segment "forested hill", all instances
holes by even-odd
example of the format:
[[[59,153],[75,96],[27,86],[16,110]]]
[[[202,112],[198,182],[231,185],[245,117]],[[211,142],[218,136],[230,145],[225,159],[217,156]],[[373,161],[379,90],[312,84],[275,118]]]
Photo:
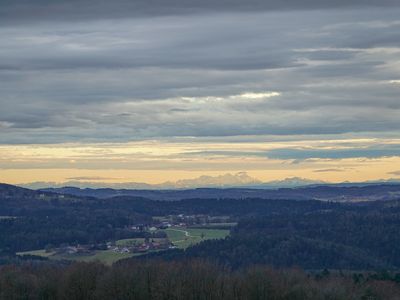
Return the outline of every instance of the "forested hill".
[[[19,187],[12,185],[0,183],[0,199],[15,198],[35,198],[44,193],[45,192],[41,192],[28,189]],[[45,193],[50,195],[50,192]]]
[[[178,250],[174,252],[153,254],[170,260],[179,260],[191,258],[198,258],[207,259],[229,267],[236,268],[252,265],[271,265],[275,267],[290,267],[297,266],[309,270],[322,269],[365,270],[400,269],[400,232],[400,212],[398,202],[396,207],[383,207],[379,209],[355,210],[339,210],[319,211],[293,214],[289,213],[273,214],[261,217],[245,218],[232,230],[231,236],[223,240],[210,240],[189,248],[185,251]]]
[[[66,299],[139,300],[164,300],[168,299],[181,300],[249,300],[260,299],[283,300],[326,300],[330,299],[351,300],[398,300],[400,292],[400,274],[387,272],[371,273],[364,273],[330,272],[326,270],[310,274],[298,269],[275,270],[267,266],[260,266],[240,269],[235,271],[200,260],[193,260],[182,262],[164,262],[158,261],[122,261],[112,266],[106,266],[99,263],[78,263],[66,266],[57,266],[53,264],[27,264],[20,266],[0,266],[0,300],[21,299],[47,299],[62,300]]]
[[[58,246],[65,243],[100,244],[108,241],[128,238],[143,237],[143,232],[136,233],[129,229],[134,224],[147,224],[151,226],[161,216],[195,215],[225,216],[239,224],[232,231],[231,236],[222,240],[205,241],[184,251],[168,251],[156,255],[167,259],[180,260],[193,257],[208,259],[234,268],[256,264],[265,264],[280,267],[300,266],[306,269],[321,269],[325,268],[344,269],[400,269],[400,261],[398,257],[400,250],[400,200],[385,200],[341,203],[329,201],[286,199],[240,198],[197,198],[175,201],[156,201],[137,197],[125,196],[103,199],[27,190],[2,184],[0,188],[0,255],[12,255],[16,252],[45,248],[49,244]]]
[[[73,187],[55,188],[44,189],[43,191],[80,196],[87,196],[99,198],[109,198],[119,196],[123,196],[142,197],[153,200],[164,200],[169,201],[196,198],[228,198],[233,199],[252,198],[275,199],[288,199],[305,200],[314,199],[314,200],[350,202],[360,201],[391,200],[400,198],[400,184],[373,184],[375,185],[355,186],[343,186],[327,185],[302,187],[298,188],[265,189],[243,188],[226,188],[222,189],[212,188],[203,188],[184,190],[144,190],[112,189],[108,188],[102,189],[93,189],[89,188],[83,189]]]

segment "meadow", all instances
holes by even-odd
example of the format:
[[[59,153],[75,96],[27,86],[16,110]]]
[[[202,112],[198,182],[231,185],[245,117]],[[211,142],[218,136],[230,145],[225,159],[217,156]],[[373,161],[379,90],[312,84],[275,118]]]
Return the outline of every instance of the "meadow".
[[[169,228],[165,230],[170,240],[173,244],[179,248],[184,249],[188,247],[201,242],[205,240],[214,239],[222,239],[229,235],[229,230],[218,229],[196,228],[188,228],[172,227],[174,228]]]
[[[66,254],[58,254],[53,251],[47,251],[44,249],[21,252],[16,253],[19,255],[32,255],[50,259],[53,260],[69,260],[87,262],[99,261],[106,264],[110,265],[119,260],[135,256],[142,255],[146,253],[121,253],[110,250],[98,250],[88,253]],[[205,240],[214,239],[221,239],[229,235],[229,230],[211,229],[203,228],[205,229],[177,227],[161,230],[165,231],[169,239],[177,248],[184,249],[188,247],[199,243]],[[116,246],[129,246],[135,244],[140,244],[144,242],[144,238],[135,238],[133,239],[124,239],[116,241]],[[155,238],[151,240],[156,241],[160,239]]]

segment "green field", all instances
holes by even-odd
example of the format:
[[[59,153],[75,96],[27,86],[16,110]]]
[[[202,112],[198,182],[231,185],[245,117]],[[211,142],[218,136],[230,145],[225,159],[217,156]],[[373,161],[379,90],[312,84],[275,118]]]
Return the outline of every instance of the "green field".
[[[87,262],[92,261],[100,261],[106,264],[110,265],[115,262],[119,260],[135,256],[137,254],[131,253],[118,253],[111,250],[105,250],[103,251],[98,251],[93,255],[80,255],[66,256],[57,258],[57,256],[53,258],[56,259],[63,259],[61,258],[72,260],[83,261]]]
[[[199,242],[210,239],[219,239],[224,238],[229,234],[229,230],[200,228],[202,229],[194,228],[187,228],[176,227],[163,230],[167,233],[168,237],[173,244],[179,248],[184,249]],[[98,251],[88,254],[73,254],[69,255],[65,254],[55,254],[55,252],[47,252],[44,250],[36,250],[16,253],[19,255],[34,255],[48,258],[52,260],[61,260],[92,261],[100,261],[106,264],[111,264],[119,260],[144,254],[140,253],[120,253],[109,250]],[[136,238],[134,239],[127,239],[119,240],[115,243],[119,246],[128,246],[130,245],[144,242],[144,238]],[[160,239],[154,238],[155,242]]]
[[[227,222],[223,223],[209,223],[202,225],[197,225],[191,226],[191,228],[195,228],[216,229],[229,229],[236,226],[237,224],[237,222]]]
[[[97,251],[93,253],[89,254],[78,254],[66,255],[56,254],[53,252],[47,252],[44,250],[35,250],[33,251],[20,252],[16,255],[32,255],[44,257],[48,258],[52,260],[66,260],[83,261],[87,262],[92,261],[100,261],[106,264],[111,264],[121,259],[128,258],[137,255],[133,253],[118,253],[111,250]]]
[[[0,216],[0,220],[15,219],[18,217],[10,216]]]
[[[131,239],[124,239],[116,241],[116,245],[119,246],[130,246],[138,244],[142,244],[143,243],[145,239],[143,238],[133,238]]]
[[[138,245],[144,243],[145,239],[143,238],[134,238],[130,239],[124,239],[116,241],[116,245],[119,246],[129,246]],[[151,241],[160,242],[166,239],[162,238],[150,238]]]
[[[44,257],[49,257],[56,253],[54,252],[47,252],[43,249],[41,250],[37,250],[22,252],[18,252],[17,255],[32,255]]]
[[[215,229],[208,229],[204,228],[200,229],[196,228],[181,228],[176,227],[172,228],[169,228],[165,230],[169,238],[173,244],[179,248],[185,249],[190,246],[198,243],[205,240],[212,239],[222,239],[229,235],[229,230]]]

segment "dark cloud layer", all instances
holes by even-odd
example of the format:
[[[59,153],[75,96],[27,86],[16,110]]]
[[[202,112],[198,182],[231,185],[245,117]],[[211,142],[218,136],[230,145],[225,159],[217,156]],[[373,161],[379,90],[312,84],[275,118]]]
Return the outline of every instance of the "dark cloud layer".
[[[189,137],[196,140],[250,135],[260,141],[264,135],[277,136],[316,135],[333,138],[344,135],[365,137],[398,136],[400,129],[400,63],[400,1],[394,1],[187,1],[3,1],[0,7],[0,108],[0,144],[25,143],[104,142]],[[323,151],[290,150],[262,153],[267,157],[289,159],[397,156],[400,149],[378,149]]]
[[[176,15],[181,15],[197,13],[242,12],[278,11],[297,10],[324,9],[338,9],[372,7],[400,7],[399,1],[395,0],[371,0],[367,1],[363,0],[300,0],[288,0],[284,1],[276,0],[223,0],[219,1],[207,0],[198,1],[170,0],[156,0],[152,1],[144,0],[119,0],[115,1],[101,0],[37,0],[33,1],[29,0],[5,0],[1,2],[0,13],[0,18],[1,22],[25,22],[34,20],[41,21],[45,19],[56,20],[83,20],[103,18],[109,19],[114,18],[141,17]]]
[[[335,149],[313,148],[304,149],[287,147],[265,151],[243,151],[231,150],[191,152],[188,156],[215,156],[238,157],[267,157],[272,159],[293,160],[322,159],[362,158],[367,158],[390,157],[400,156],[400,144],[390,145],[378,145],[380,144],[366,147],[349,147],[345,149]],[[321,169],[314,172],[338,172],[343,171],[342,169]]]
[[[317,158],[318,159],[330,159],[353,158],[359,158],[361,157],[368,158],[389,157],[400,156],[400,147],[397,146],[397,148],[391,149],[362,149],[358,148],[350,149],[343,149],[323,150],[315,149],[311,150],[293,149],[279,149],[270,151],[266,154],[269,158],[286,159],[295,159],[300,160]]]

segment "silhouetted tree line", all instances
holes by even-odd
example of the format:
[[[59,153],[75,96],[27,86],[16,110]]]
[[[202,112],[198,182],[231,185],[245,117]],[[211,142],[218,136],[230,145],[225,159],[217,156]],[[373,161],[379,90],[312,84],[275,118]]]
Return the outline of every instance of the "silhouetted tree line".
[[[116,240],[124,238],[143,237],[143,233],[135,233],[127,229],[130,224],[151,222],[151,216],[137,213],[132,210],[104,205],[93,199],[69,199],[63,200],[53,199],[47,200],[15,198],[11,199],[0,199],[0,215],[11,217],[0,219],[0,253],[12,254],[13,252],[44,248],[47,244],[59,245],[65,243],[79,243],[83,244],[104,242],[108,240]]]
[[[147,257],[161,257],[167,260],[177,260],[191,258],[205,258],[235,268],[257,264],[265,264],[277,267],[284,267],[299,266],[308,270],[328,268],[333,269],[372,270],[383,269],[400,269],[400,213],[385,209],[368,211],[317,211],[309,213],[291,214],[281,214],[250,218],[241,220],[237,226],[232,229],[230,236],[222,240],[208,240],[184,250],[177,250],[168,252],[151,254]]]
[[[289,267],[297,265],[307,269],[396,269],[400,268],[400,234],[400,201],[383,201],[343,204],[309,200],[305,201],[253,199],[190,199],[178,201],[152,201],[147,199],[134,197],[117,197],[110,199],[102,199],[64,195],[48,194],[7,186],[0,196],[0,216],[11,216],[0,220],[0,257],[6,255],[12,256],[15,252],[45,248],[47,245],[104,243],[106,241],[137,237],[144,237],[144,233],[135,233],[127,228],[130,224],[151,222],[152,216],[186,214],[228,215],[240,221],[230,237],[224,240],[210,240],[189,248],[185,252],[177,250],[151,255],[173,260],[199,257],[213,260],[233,268],[237,268],[254,264],[266,264],[278,267]]]
[[[355,300],[380,299],[384,300],[399,299],[400,293],[400,286],[398,282],[398,274],[385,273],[383,277],[379,274],[358,273],[352,274],[337,273],[333,274],[326,270],[318,273],[308,274],[300,270],[294,269],[277,270],[267,267],[258,266],[235,271],[203,261],[194,260],[182,262],[173,262],[151,261],[147,262],[125,261],[109,267],[99,263],[77,263],[67,266],[62,266],[51,264],[26,264],[21,266],[11,265],[0,267],[0,299],[8,300],[19,299],[69,299],[79,300],[94,299],[127,300],[131,299],[144,300],[173,300],[219,300],[274,299],[278,300],[309,299],[332,299]]]
[[[314,201],[296,201],[252,199],[233,200],[229,199],[193,199],[169,202],[163,201],[153,201],[141,198],[125,197],[118,197],[110,199],[99,199],[87,197],[65,196],[61,197],[56,194],[47,194],[23,189],[7,187],[0,195],[0,216],[7,216],[11,218],[0,218],[0,254],[12,254],[16,252],[43,248],[49,244],[57,246],[64,243],[74,244],[101,243],[106,241],[126,238],[143,237],[143,233],[135,233],[127,229],[128,225],[142,223],[150,224],[153,216],[176,214],[191,214],[230,215],[240,218],[247,215],[305,212],[333,207],[338,205]]]

